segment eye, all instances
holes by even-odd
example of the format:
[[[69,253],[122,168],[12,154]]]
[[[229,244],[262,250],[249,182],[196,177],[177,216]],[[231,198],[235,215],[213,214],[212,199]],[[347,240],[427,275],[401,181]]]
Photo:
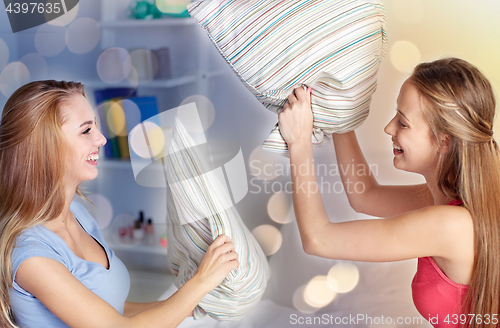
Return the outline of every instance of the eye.
[[[401,127],[405,128],[406,127],[408,127],[404,124],[399,120],[398,119],[398,123]]]
[[[88,134],[91,130],[91,128],[87,128],[84,132],[83,130],[83,134]]]

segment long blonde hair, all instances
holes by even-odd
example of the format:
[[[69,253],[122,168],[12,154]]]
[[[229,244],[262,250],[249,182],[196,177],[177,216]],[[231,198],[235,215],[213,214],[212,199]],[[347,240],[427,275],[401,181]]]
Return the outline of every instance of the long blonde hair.
[[[439,187],[447,196],[461,199],[473,218],[474,238],[474,264],[467,294],[461,309],[463,314],[482,314],[482,320],[473,319],[471,324],[468,316],[466,327],[494,327],[491,314],[498,314],[500,310],[500,158],[498,146],[493,137],[493,124],[495,113],[495,98],[491,85],[478,69],[466,61],[455,58],[448,58],[418,65],[410,78],[422,95],[423,113],[436,139],[443,134],[451,136],[449,151],[440,158],[437,169]],[[487,313],[490,317],[490,324],[485,324],[486,318]]]
[[[0,254],[1,279],[0,322],[3,327],[16,327],[10,308],[9,290],[12,286],[13,279],[11,253],[17,236],[24,230],[59,216],[65,202],[65,195],[63,182],[64,168],[68,146],[61,127],[64,122],[64,115],[60,106],[73,95],[85,95],[83,87],[80,83],[48,80],[32,82],[21,87],[13,93],[6,103],[2,113],[0,128]]]

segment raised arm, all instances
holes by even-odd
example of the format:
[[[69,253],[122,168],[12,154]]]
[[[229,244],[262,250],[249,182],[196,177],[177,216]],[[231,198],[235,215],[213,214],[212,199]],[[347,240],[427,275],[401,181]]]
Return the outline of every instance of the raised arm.
[[[195,275],[189,280],[174,294],[168,299],[129,317],[123,316],[110,305],[87,288],[71,274],[67,268],[57,261],[42,257],[33,257],[26,260],[19,266],[15,279],[21,287],[32,294],[39,300],[53,313],[70,327],[114,327],[118,328],[137,327],[177,327],[191,312],[205,295],[219,284],[227,275],[230,271],[238,267],[237,255],[234,251],[234,246],[227,236],[222,235],[217,238],[208,249]]]
[[[296,89],[296,96],[289,96],[289,103],[279,115],[280,130],[288,145],[291,163],[295,169],[291,171],[294,210],[304,250],[309,254],[330,258],[369,261],[392,261],[424,256],[440,256],[448,258],[456,254],[463,240],[470,239],[471,223],[470,216],[465,208],[446,206],[431,206],[388,219],[372,220],[364,220],[336,223],[329,221],[317,184],[312,146],[310,140],[312,128],[312,115],[310,110],[305,110],[309,103],[309,95],[300,89]],[[360,150],[358,150],[358,156],[365,162]],[[344,147],[357,145],[357,141],[354,145],[345,144]]]
[[[332,136],[334,143],[338,165],[340,169],[341,178],[351,206],[355,211],[378,217],[392,217],[398,215],[427,206],[433,205],[433,198],[426,184],[416,185],[395,186],[387,185],[380,185],[373,174],[357,174],[357,172],[369,172],[369,166],[362,152],[354,131],[342,134],[333,134]],[[363,188],[354,190],[351,186],[362,184]],[[355,170],[347,169],[354,165]]]

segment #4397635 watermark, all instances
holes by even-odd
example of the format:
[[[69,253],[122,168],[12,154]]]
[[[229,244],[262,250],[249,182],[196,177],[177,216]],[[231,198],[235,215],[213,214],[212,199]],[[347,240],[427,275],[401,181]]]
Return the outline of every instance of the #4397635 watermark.
[[[330,325],[328,326],[336,325],[340,326],[351,325],[368,325],[372,326],[381,325],[411,325],[413,326],[417,325],[421,325],[425,322],[423,317],[394,317],[381,315],[379,316],[373,316],[366,314],[351,314],[343,316],[338,316],[326,313],[320,316],[301,316],[297,314],[290,314],[290,324],[299,326],[304,325]]]
[[[12,31],[14,33],[21,31],[46,23],[63,15],[72,9],[78,4],[79,0],[4,0],[5,10],[9,18]]]

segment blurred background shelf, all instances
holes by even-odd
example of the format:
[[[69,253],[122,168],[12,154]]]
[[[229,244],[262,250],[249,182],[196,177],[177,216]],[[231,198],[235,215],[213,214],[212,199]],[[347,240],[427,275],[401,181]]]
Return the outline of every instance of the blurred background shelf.
[[[189,17],[190,18],[164,18],[149,20],[141,20],[129,19],[117,20],[101,21],[98,25],[102,28],[110,29],[123,28],[134,28],[161,27],[184,26],[195,25],[196,23],[193,19]]]
[[[128,80],[124,80],[120,82],[114,83],[110,83],[100,80],[87,80],[81,81],[85,86],[91,88],[108,88],[131,87],[136,87],[159,88],[170,88],[184,85],[196,82],[198,77],[196,74],[189,74],[184,76],[175,78],[160,80],[156,80],[132,82]]]

